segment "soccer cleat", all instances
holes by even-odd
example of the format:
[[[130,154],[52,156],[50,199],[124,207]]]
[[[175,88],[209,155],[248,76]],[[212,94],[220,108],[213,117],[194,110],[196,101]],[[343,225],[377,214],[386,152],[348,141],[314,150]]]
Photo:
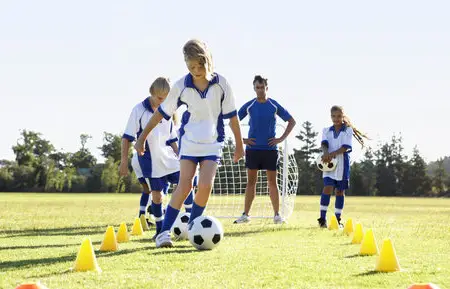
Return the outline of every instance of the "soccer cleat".
[[[238,219],[234,221],[234,224],[237,224],[250,222],[250,217],[244,213],[238,218]]]
[[[343,229],[344,228],[344,224],[341,223],[341,218],[337,218],[338,224],[340,229]]]
[[[169,247],[173,247],[173,244],[170,235],[170,231],[167,230],[167,231],[162,232],[156,236],[155,243],[156,241],[156,248],[162,248]]]
[[[159,234],[157,233],[155,233],[151,239],[154,243],[155,242],[157,237]]]
[[[320,228],[327,228],[327,223],[326,219],[322,218],[321,218],[317,219],[317,220],[319,224]]]
[[[286,223],[285,219],[281,216],[279,215],[275,215],[273,220],[274,222],[274,224],[282,224]]]

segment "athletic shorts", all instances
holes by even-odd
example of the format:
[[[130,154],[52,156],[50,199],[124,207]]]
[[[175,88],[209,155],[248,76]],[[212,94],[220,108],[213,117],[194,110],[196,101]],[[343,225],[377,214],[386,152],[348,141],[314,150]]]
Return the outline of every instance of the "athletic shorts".
[[[278,150],[246,150],[246,156],[245,163],[247,169],[256,170],[264,170],[275,171],[277,170],[278,154]]]

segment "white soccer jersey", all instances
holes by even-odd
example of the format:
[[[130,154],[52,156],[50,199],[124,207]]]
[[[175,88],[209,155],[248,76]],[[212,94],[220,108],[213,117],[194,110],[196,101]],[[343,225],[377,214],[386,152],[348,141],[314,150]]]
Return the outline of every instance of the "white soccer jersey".
[[[214,75],[206,90],[202,92],[195,88],[191,73],[176,82],[171,89],[168,96],[158,109],[165,119],[169,119],[181,105],[186,105],[187,109],[182,116],[180,131],[180,156],[196,157],[209,156],[221,156],[222,152],[223,142],[225,138],[224,124],[224,120],[237,115],[234,98],[231,88],[225,78],[217,74]]]
[[[178,141],[177,135],[177,131],[172,119],[165,120],[163,119],[151,132],[147,137],[145,144],[145,152],[143,156],[139,156],[134,152],[132,163],[133,168],[138,178],[158,178],[179,171],[179,160],[170,145],[173,142]],[[151,106],[148,97],[144,101],[138,104],[133,108],[123,135],[123,138],[127,139],[132,142],[140,135],[152,116],[154,112]]]
[[[348,149],[345,153],[337,155],[336,157],[338,164],[335,170],[328,172],[323,172],[323,178],[328,177],[333,179],[337,181],[349,180],[350,174],[350,158],[349,154],[352,149],[352,140],[353,132],[352,128],[342,125],[342,126],[339,132],[335,132],[334,126],[324,128],[322,135],[322,143],[326,143],[328,146],[328,151],[331,152],[338,150],[342,147],[346,147]]]

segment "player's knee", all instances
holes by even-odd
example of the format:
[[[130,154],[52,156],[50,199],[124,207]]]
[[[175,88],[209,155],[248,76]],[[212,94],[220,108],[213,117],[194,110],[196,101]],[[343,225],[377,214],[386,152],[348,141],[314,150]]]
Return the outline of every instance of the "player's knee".
[[[198,183],[198,191],[210,191],[212,190],[212,186],[213,186],[212,182],[208,183],[209,182],[202,182]]]
[[[336,191],[336,196],[344,196],[345,195],[345,191]]]
[[[152,202],[156,203],[154,204],[158,204],[162,203],[162,195],[161,191],[152,191]]]

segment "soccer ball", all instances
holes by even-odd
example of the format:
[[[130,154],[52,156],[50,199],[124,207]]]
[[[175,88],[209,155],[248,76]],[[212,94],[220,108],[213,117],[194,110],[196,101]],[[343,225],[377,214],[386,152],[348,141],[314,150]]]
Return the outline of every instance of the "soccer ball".
[[[188,235],[189,240],[193,246],[199,250],[210,250],[216,247],[220,242],[223,238],[224,233],[223,228],[220,222],[216,218],[209,216],[200,216],[191,222],[189,226]]]
[[[173,226],[172,227],[172,232],[174,236],[177,240],[186,240],[188,237],[188,222],[190,217],[190,213],[184,212],[186,213],[180,213],[177,218]]]
[[[338,162],[339,161],[335,158],[331,159],[332,160],[328,163],[326,163],[322,162],[322,155],[319,155],[317,159],[316,160],[316,164],[319,170],[324,171],[326,172],[335,170],[337,166]]]

